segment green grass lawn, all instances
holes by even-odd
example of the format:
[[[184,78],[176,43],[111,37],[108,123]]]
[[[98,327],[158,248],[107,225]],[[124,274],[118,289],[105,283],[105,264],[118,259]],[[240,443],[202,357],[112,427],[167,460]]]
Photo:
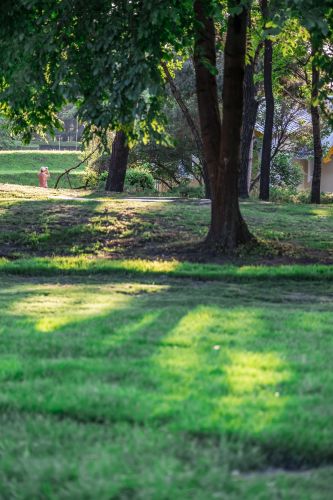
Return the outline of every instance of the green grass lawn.
[[[208,260],[198,246],[207,233],[210,213],[210,205],[201,205],[195,200],[180,200],[168,203],[159,200],[146,203],[116,196],[110,197],[88,191],[59,191],[0,185],[0,212],[1,222],[0,243],[0,256],[10,256],[87,255],[106,257],[175,258],[179,260]],[[333,204],[319,206],[249,202],[242,202],[242,211],[251,229],[259,240],[260,246],[253,249],[249,247],[241,248],[232,258],[216,257],[217,262],[234,261],[238,263],[300,263],[333,262]],[[86,200],[64,199],[68,196],[84,198]]]
[[[0,183],[7,183],[34,186],[38,186],[38,179],[37,174],[42,166],[48,166],[51,176],[49,180],[49,186],[53,187],[58,175],[65,170],[79,163],[80,159],[79,153],[66,151],[0,151]],[[70,178],[73,187],[82,185],[82,172],[83,166],[71,174]],[[67,181],[62,180],[59,187],[69,187]]]
[[[168,203],[131,201],[83,193],[86,201],[63,198],[74,193],[8,188],[0,187],[0,311],[0,429],[0,498],[37,499],[226,499],[330,499],[333,485],[333,316],[332,307],[333,289],[332,242],[332,208],[251,203],[241,205],[245,217],[262,242],[258,249],[244,249],[221,263],[187,263],[188,258],[201,255],[192,252],[206,231],[210,208],[191,201]]]

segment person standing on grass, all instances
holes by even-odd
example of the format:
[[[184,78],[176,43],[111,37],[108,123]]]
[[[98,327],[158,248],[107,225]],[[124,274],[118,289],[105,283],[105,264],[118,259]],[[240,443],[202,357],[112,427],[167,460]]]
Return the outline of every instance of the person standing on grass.
[[[39,181],[39,186],[43,188],[48,188],[48,184],[47,183],[48,179],[50,176],[50,174],[48,170],[48,167],[41,167],[40,171],[38,175]]]

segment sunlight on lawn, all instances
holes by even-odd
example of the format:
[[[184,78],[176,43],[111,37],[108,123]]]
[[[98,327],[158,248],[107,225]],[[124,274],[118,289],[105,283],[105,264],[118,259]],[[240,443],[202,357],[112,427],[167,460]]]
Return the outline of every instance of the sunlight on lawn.
[[[278,417],[289,399],[279,392],[279,384],[286,382],[291,378],[291,373],[278,353],[271,352],[267,353],[235,352],[229,354],[229,364],[226,368],[226,378],[232,395],[224,398],[216,412],[216,418],[229,418],[230,428],[236,431],[240,430],[255,433],[261,431]]]
[[[73,285],[62,286],[46,284],[42,285],[35,285],[33,294],[30,287],[21,286],[14,289],[12,293],[24,295],[28,292],[28,296],[14,302],[6,313],[8,314],[21,316],[32,322],[36,331],[45,333],[54,331],[69,325],[76,325],[86,320],[105,316],[113,311],[125,310],[131,307],[131,302],[136,295],[142,293],[157,293],[169,290],[169,286],[165,285],[133,284],[127,283],[120,286],[108,285],[99,286],[93,285],[79,286]],[[126,337],[143,328],[156,320],[158,313],[148,313],[134,326],[130,324],[124,324],[119,333],[123,333]],[[104,342],[111,345],[114,341],[114,335],[111,339],[104,338]]]
[[[138,319],[135,323],[129,322],[119,326],[116,331],[109,335],[103,336],[102,344],[109,347],[115,347],[129,340],[130,340],[131,336],[139,332],[143,329],[150,328],[157,320],[160,315],[159,310],[154,312],[149,312],[143,314],[142,318]]]
[[[312,216],[313,215],[318,217],[322,217],[326,218],[332,216],[332,207],[328,205],[329,206],[324,206],[313,208],[312,206],[309,210]]]
[[[159,278],[153,276],[141,281],[121,274],[116,277],[89,274],[82,277],[74,273],[71,277],[31,278],[3,277],[4,290],[0,292],[0,304],[3,310],[0,340],[1,353],[0,374],[3,384],[0,401],[3,408],[67,417],[86,422],[127,422],[143,426],[166,426],[170,432],[187,433],[246,443],[280,463],[284,460],[317,462],[330,455],[331,432],[328,421],[327,407],[330,403],[332,382],[327,373],[331,355],[331,313],[324,310],[320,297],[312,298],[317,285],[308,281],[307,296],[298,297],[305,285],[301,283],[288,283],[288,295],[281,296],[282,289],[286,292],[286,284],[273,286],[267,281],[238,284]],[[301,433],[294,431],[299,427],[305,430]]]
[[[177,403],[186,408],[190,403],[193,407],[192,423],[195,427],[209,430],[218,427],[226,431],[233,431],[249,433],[255,433],[262,430],[280,415],[287,401],[279,392],[279,384],[288,381],[291,377],[291,372],[278,353],[272,352],[246,352],[240,349],[242,343],[255,338],[256,334],[261,333],[267,326],[260,317],[261,310],[245,309],[224,310],[217,307],[205,307],[199,306],[183,317],[178,324],[163,340],[163,346],[173,347],[172,352],[162,347],[152,360],[163,371],[163,387],[165,394],[164,402],[158,412],[173,412]]]
[[[65,288],[47,284],[36,287],[33,293],[28,289],[29,296],[15,302],[11,307],[9,311],[12,315],[17,315],[22,316],[33,322],[35,330],[41,332],[51,332],[62,327],[72,324],[76,324],[82,321],[111,312],[113,310],[118,310],[128,308],[132,296],[124,294],[114,294],[107,293],[107,289],[101,290],[102,293],[94,293],[92,302],[91,290],[73,285],[69,286]],[[24,294],[26,287],[20,287],[20,292]]]

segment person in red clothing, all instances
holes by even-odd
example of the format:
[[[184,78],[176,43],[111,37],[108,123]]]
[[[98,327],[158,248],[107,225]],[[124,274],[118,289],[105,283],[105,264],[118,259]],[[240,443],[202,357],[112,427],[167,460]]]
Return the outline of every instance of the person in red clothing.
[[[48,169],[48,167],[41,167],[40,171],[38,175],[39,181],[39,186],[43,188],[47,188],[48,186],[47,182],[50,175]]]

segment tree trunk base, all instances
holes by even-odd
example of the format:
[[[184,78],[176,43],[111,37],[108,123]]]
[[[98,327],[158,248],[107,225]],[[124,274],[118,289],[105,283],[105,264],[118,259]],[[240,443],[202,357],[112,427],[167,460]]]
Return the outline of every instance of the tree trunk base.
[[[233,227],[222,227],[217,230],[211,226],[211,227],[204,241],[204,245],[209,248],[227,253],[233,251],[238,247],[245,244],[250,243],[254,243],[256,239],[249,230],[244,220],[241,217]]]
[[[313,204],[321,204],[321,199],[320,192],[318,196],[318,194],[312,195],[311,196],[310,203]]]

